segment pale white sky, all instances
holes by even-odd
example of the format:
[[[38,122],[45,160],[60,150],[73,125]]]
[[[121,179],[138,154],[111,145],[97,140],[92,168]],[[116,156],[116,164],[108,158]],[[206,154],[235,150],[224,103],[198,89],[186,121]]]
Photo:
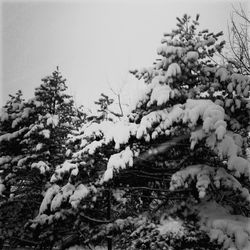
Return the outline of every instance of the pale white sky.
[[[5,102],[9,93],[14,93],[20,88],[23,92],[25,97],[31,97],[35,87],[40,86],[41,78],[52,73],[58,65],[68,81],[69,91],[76,99],[77,103],[89,105],[98,97],[100,92],[108,90],[110,86],[117,90],[125,82],[131,96],[137,89],[137,81],[127,73],[130,68],[151,66],[157,56],[156,50],[160,43],[163,33],[175,28],[176,22],[176,16],[181,16],[185,13],[194,16],[199,12],[201,28],[208,28],[213,32],[226,31],[233,3],[237,5],[239,1],[230,1],[200,0],[194,1],[184,0],[180,1],[176,0],[171,1],[163,0],[117,0],[49,1],[19,1],[1,0],[1,57],[2,61],[1,70],[1,87],[0,104]]]

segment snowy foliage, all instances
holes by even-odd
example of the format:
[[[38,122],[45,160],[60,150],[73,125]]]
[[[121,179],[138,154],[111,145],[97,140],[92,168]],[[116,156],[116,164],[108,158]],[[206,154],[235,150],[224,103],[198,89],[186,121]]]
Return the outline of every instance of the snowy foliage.
[[[179,220],[176,220],[170,217],[171,218],[164,219],[166,218],[161,218],[160,223],[157,229],[159,230],[160,234],[164,235],[165,234],[170,233],[175,235],[177,234],[184,235],[185,232],[183,231],[185,230],[182,224],[183,224],[183,222]]]
[[[77,207],[82,199],[86,197],[89,193],[89,190],[85,185],[81,184],[77,186],[73,194],[72,196],[71,194],[69,201],[71,204],[73,208],[77,208]]]
[[[42,203],[39,210],[39,214],[43,213],[48,207],[48,206],[51,202],[52,198],[57,194],[60,189],[58,185],[54,185],[50,187],[47,191],[45,195]]]
[[[134,109],[126,117],[115,113],[109,108],[114,100],[103,94],[96,103],[100,107],[96,115],[88,114],[80,128],[73,128],[78,124],[71,97],[64,93],[65,84],[58,73],[45,78],[41,88],[36,89],[34,98],[25,103],[21,101],[20,96],[6,106],[1,117],[2,132],[0,138],[1,146],[9,143],[0,159],[1,172],[0,191],[3,195],[6,184],[16,171],[6,171],[11,165],[15,169],[24,169],[28,166],[47,182],[42,184],[44,196],[40,206],[39,213],[31,223],[31,228],[37,231],[41,230],[39,237],[45,241],[59,239],[54,236],[60,227],[68,227],[78,238],[80,243],[89,244],[102,242],[107,235],[125,235],[129,230],[128,242],[120,249],[162,249],[170,242],[176,243],[176,249],[184,244],[180,239],[185,238],[190,232],[185,221],[196,223],[202,233],[206,232],[219,248],[221,244],[227,249],[249,250],[249,208],[250,196],[249,191],[250,169],[248,138],[250,110],[249,94],[250,78],[240,74],[229,64],[224,65],[212,64],[209,58],[220,52],[225,42],[218,40],[222,33],[215,34],[206,30],[197,32],[198,18],[192,20],[185,14],[182,19],[177,18],[178,22],[177,29],[165,34],[160,47],[157,52],[160,57],[152,67],[130,71],[136,78],[144,80],[145,85],[135,102]],[[6,154],[7,150],[18,140],[22,146],[20,154]],[[207,239],[195,231],[198,235],[188,237],[184,242],[192,242],[199,238],[204,243]],[[199,221],[191,221],[194,214],[199,216]],[[10,184],[9,190],[19,190],[16,186]],[[142,220],[140,214],[144,216]]]
[[[56,182],[54,181],[61,179],[66,172],[70,172],[71,170],[72,174],[75,173],[75,176],[78,172],[78,168],[76,164],[72,163],[68,162],[70,161],[66,161],[60,166],[61,165],[57,166],[57,167],[54,174],[52,176],[50,181],[52,182]]]
[[[250,229],[249,227],[250,223],[249,218],[239,215],[231,215],[229,211],[225,208],[214,202],[210,202],[203,204],[201,204],[199,209],[200,213],[201,220],[204,226],[203,227],[209,232],[211,239],[223,243],[223,249],[239,249],[245,250],[249,249],[250,245]]]
[[[250,198],[249,189],[243,188],[239,181],[231,175],[227,173],[224,168],[220,168],[216,169],[209,166],[203,165],[193,165],[175,173],[171,178],[170,186],[170,190],[175,190],[182,187],[186,187],[189,185],[189,181],[192,180],[196,181],[196,187],[199,193],[199,198],[204,198],[207,190],[209,186],[214,186],[218,189],[231,189],[234,191],[238,191],[242,198],[248,202],[250,202]]]

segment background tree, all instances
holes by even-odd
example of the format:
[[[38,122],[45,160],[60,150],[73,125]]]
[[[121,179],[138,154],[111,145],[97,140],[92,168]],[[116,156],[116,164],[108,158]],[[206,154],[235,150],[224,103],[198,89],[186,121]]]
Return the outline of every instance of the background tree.
[[[66,158],[66,154],[67,150],[65,142],[70,132],[78,126],[79,122],[78,114],[71,96],[66,93],[67,86],[58,69],[52,75],[42,79],[43,83],[36,89],[34,98],[27,101],[21,101],[20,92],[15,98],[11,96],[11,99],[4,108],[1,118],[1,134],[0,141],[2,157],[1,158],[1,183],[4,188],[1,193],[3,198],[1,204],[1,218],[5,238],[10,238],[11,244],[22,243],[28,243],[35,244],[32,240],[33,236],[24,232],[24,226],[28,220],[36,215],[42,198],[42,193],[55,169],[55,166],[63,162]]]
[[[229,37],[229,55],[225,57],[232,63],[236,70],[238,70],[241,74],[248,75],[250,74],[250,56],[249,52],[250,44],[249,30],[250,24],[249,13],[241,6],[243,5],[239,5],[239,9],[233,6],[233,12],[230,18],[230,24],[228,29]]]

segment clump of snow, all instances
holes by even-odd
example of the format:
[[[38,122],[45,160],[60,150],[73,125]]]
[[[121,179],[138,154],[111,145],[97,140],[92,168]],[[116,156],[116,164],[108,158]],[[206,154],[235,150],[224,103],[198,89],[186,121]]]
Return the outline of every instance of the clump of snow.
[[[66,249],[68,250],[86,250],[86,247],[77,245],[73,246],[70,247]]]
[[[4,186],[3,181],[1,177],[0,178],[0,197],[2,195],[5,190],[5,184]]]
[[[202,139],[206,137],[208,133],[215,131],[218,140],[222,140],[226,133],[226,124],[224,120],[225,113],[223,108],[209,100],[194,100],[188,99],[185,105],[185,110],[183,120],[184,123],[188,123],[191,128],[195,127],[199,119],[203,120],[202,130],[199,129],[191,133],[191,149],[193,149],[197,142]]]
[[[160,225],[157,226],[157,228],[159,231],[161,235],[169,234],[170,233],[175,235],[182,236],[185,234],[185,229],[181,220],[175,219],[171,217],[165,218],[162,217],[160,221]]]
[[[50,138],[50,130],[46,129],[41,131],[38,133],[42,135],[46,138]]]
[[[43,102],[35,100],[34,99],[33,104],[37,107],[41,107],[43,104]]]
[[[220,78],[221,83],[222,81],[226,81],[229,77],[229,73],[227,69],[223,67],[222,67],[218,68],[218,69],[215,74],[215,78],[216,77]]]
[[[215,44],[216,41],[214,37],[209,37],[206,42],[207,47],[208,46],[212,46],[211,45]]]
[[[46,121],[47,125],[52,125],[52,127],[56,127],[58,125],[59,121],[59,116],[57,115],[53,115],[47,114],[47,118],[48,116],[47,121],[47,123]]]
[[[35,168],[39,169],[41,174],[44,174],[45,172],[50,170],[49,166],[44,162],[42,161],[37,162],[39,163],[33,163],[31,164],[31,168]]]
[[[249,76],[241,74],[235,73],[234,72],[231,76],[231,79],[234,84],[238,84],[237,83],[241,84],[243,88],[244,88],[249,85],[250,85],[250,80]]]
[[[71,101],[72,103],[72,98],[65,98],[64,100],[64,104],[70,104]]]
[[[191,51],[187,52],[187,60],[190,61],[197,61],[199,57],[199,55],[197,51]]]
[[[250,93],[250,85],[248,85],[244,88],[243,93],[244,98],[245,97],[249,97]]]
[[[52,200],[51,205],[51,211],[55,211],[56,210],[61,206],[62,202],[66,201],[73,193],[75,190],[75,188],[73,184],[67,183],[66,185],[61,188],[60,192],[58,192]]]
[[[29,128],[29,131],[24,135],[24,139],[25,138],[31,137],[29,136],[37,131],[37,130],[42,129],[44,128],[43,124],[38,124],[40,125],[35,124],[31,124]]]
[[[245,175],[245,176],[250,178],[250,165],[248,161],[242,157],[237,155],[241,152],[242,142],[242,137],[239,135],[231,133],[226,130],[227,125],[224,120],[225,114],[224,109],[220,106],[215,104],[209,100],[192,100],[188,99],[185,105],[185,111],[183,119],[183,122],[188,122],[194,128],[198,121],[198,119],[203,119],[203,124],[202,129],[198,129],[195,131],[191,132],[191,149],[193,149],[197,142],[207,137],[206,144],[218,154],[222,159],[227,158],[228,160],[228,169],[234,171],[234,175],[238,177],[241,175]]]
[[[201,93],[200,92],[200,97],[205,98],[209,97],[209,93],[206,91]]]
[[[17,119],[13,120],[11,127],[14,128],[19,124],[22,119],[20,118],[15,118]]]
[[[233,92],[235,85],[233,82],[231,82],[227,85],[227,89],[231,94]],[[228,104],[227,103],[227,105],[228,105]]]
[[[250,148],[249,146],[246,150],[246,153],[247,159],[250,163]]]
[[[43,147],[43,143],[38,143],[36,146],[35,150],[38,151],[42,149]]]
[[[94,154],[98,148],[102,146],[102,145],[106,145],[113,141],[115,142],[115,149],[119,149],[122,144],[126,144],[129,140],[131,135],[135,135],[138,126],[134,123],[129,123],[127,119],[126,120],[125,118],[118,121],[113,122],[109,121],[104,121],[98,124],[99,123],[93,123],[88,127],[84,130],[84,137],[81,144],[82,149],[74,154],[73,153],[73,157],[80,157],[85,153]],[[87,137],[97,137],[101,138],[102,137],[104,139],[95,140],[88,144]]]
[[[30,113],[34,112],[31,108],[27,107],[23,109],[21,116],[23,118],[28,118],[30,115]]]
[[[180,64],[174,63],[173,63],[169,65],[166,75],[167,78],[179,76],[177,75],[181,75],[181,69],[179,65]]]
[[[213,103],[211,104],[204,110],[203,117],[202,116],[204,123],[207,118],[208,118],[212,119],[212,123],[214,124],[218,121],[224,120],[225,112],[223,108],[219,105],[217,105]]]
[[[238,146],[235,143],[232,137],[228,135],[225,135],[223,140],[222,141],[218,143],[217,148],[217,152],[219,156],[223,159],[224,158],[231,158],[229,157],[233,156],[237,155],[238,150]]]
[[[77,157],[83,155],[85,153],[94,154],[96,150],[104,144],[104,140],[100,140],[98,141],[94,141],[89,144],[81,150],[75,153],[74,156],[75,157]]]
[[[196,165],[189,166],[184,169],[177,172],[173,175],[172,174],[170,185],[170,190],[172,191],[184,186],[188,185],[189,179],[196,180],[196,187],[199,193],[199,198],[204,198],[206,194],[206,190],[211,182],[210,177],[211,173],[213,173],[214,169],[209,166],[200,164]]]
[[[73,163],[68,160],[67,160],[61,165],[57,166],[55,172],[52,176],[50,180],[52,182],[58,181],[58,180],[62,179],[63,175],[66,173],[71,171],[71,174],[76,175],[78,174],[78,167],[76,163]],[[73,172],[74,171],[76,172]]]
[[[157,53],[160,55],[164,56],[177,55],[179,57],[181,57],[184,52],[185,49],[183,47],[175,46],[164,45],[160,46],[157,50]]]
[[[19,109],[20,107],[20,103],[13,103],[12,105],[12,109],[15,111]]]
[[[92,123],[92,124],[85,128],[84,126],[83,130],[84,128],[84,133],[85,137],[90,137],[94,136],[98,137],[102,135],[102,131],[105,131],[105,129],[111,126],[112,126],[112,122],[110,121],[105,121],[100,124],[95,122]]]
[[[90,190],[85,185],[81,184],[77,186],[74,192],[70,197],[69,201],[71,204],[73,208],[77,208],[77,207],[83,198],[84,198],[89,194]]]
[[[126,203],[127,199],[123,197],[125,193],[125,191],[121,189],[114,189],[113,188],[112,193],[116,201],[117,200],[118,202],[122,202],[124,204]]]
[[[206,134],[204,130],[202,129],[198,129],[196,130],[192,132],[191,131],[190,141],[191,143],[190,148],[193,150],[197,142],[203,140],[201,139],[205,138]]]
[[[233,156],[229,158],[228,164],[228,168],[229,170],[233,170],[235,171],[234,174],[236,177],[240,177],[241,173],[250,179],[250,163],[245,159],[241,157],[235,156]]]
[[[219,168],[213,178],[214,185],[219,189],[222,187],[229,189],[231,189],[235,191],[239,191],[243,199],[250,203],[250,196],[249,191],[245,188],[243,188],[239,181],[230,174],[226,172],[226,170],[222,168]]]
[[[67,149],[66,153],[65,151],[65,156],[68,157],[71,155],[72,151],[69,149]]]
[[[3,156],[1,157],[0,158],[0,165],[3,165],[11,161],[13,159],[9,156]]]
[[[168,128],[171,127],[174,122],[180,122],[184,113],[182,106],[182,105],[177,104],[179,105],[174,105],[172,109],[168,112],[168,110],[166,109],[154,111],[143,117],[137,130],[136,137],[138,139],[142,139],[140,138],[144,137],[146,141],[148,136],[149,136],[149,132],[155,125],[155,129],[152,133],[152,139],[155,139],[160,134],[168,133]]]
[[[160,123],[168,113],[167,109],[162,109],[164,110],[154,111],[144,116],[141,120],[139,127],[138,127],[136,135],[137,139],[139,139],[143,136],[147,134],[147,130],[152,128],[152,127],[158,123]]]
[[[226,127],[222,125],[220,125],[220,126],[216,128],[215,133],[217,137],[218,140],[222,140],[224,137],[226,133]]]
[[[133,134],[133,129],[127,121],[120,121],[116,123],[106,131],[105,138],[105,143],[107,144],[111,141],[113,140],[115,143],[115,149],[119,149],[120,147],[120,145],[125,144],[129,141],[130,135]]]
[[[174,96],[174,91],[169,87],[171,86],[160,84],[156,84],[154,87],[150,97],[150,101],[148,102],[147,106],[149,106],[155,103],[156,102],[158,106],[160,106],[168,102],[170,98],[173,98]]]
[[[23,166],[25,162],[28,162],[26,161],[30,159],[30,156],[27,156],[25,157],[22,158],[22,157],[18,159],[17,165],[18,167],[22,167]]]
[[[216,188],[221,189],[221,188],[229,190],[239,191],[242,198],[246,201],[250,203],[250,195],[248,190],[241,185],[239,181],[230,174],[226,172],[226,170],[222,168],[217,169],[206,165],[197,164],[199,165],[192,165],[185,168],[177,172],[171,177],[170,188],[171,191],[184,187],[188,187],[191,180],[196,182],[196,187],[199,193],[199,198],[204,198],[206,194],[206,191],[212,182]]]
[[[32,229],[36,228],[37,224],[43,225],[47,223],[50,224],[53,222],[53,219],[55,216],[51,214],[52,215],[42,214],[40,215],[39,215],[33,220],[32,221],[33,223],[31,224],[31,228],[34,228]],[[56,214],[60,212],[58,212],[54,215],[57,215],[57,217],[59,217],[58,214]]]
[[[1,110],[0,117],[0,121],[3,122],[8,120],[9,119],[9,115],[6,109],[2,108]]]
[[[113,178],[113,171],[122,168],[120,169],[125,169],[127,165],[128,166],[133,166],[133,153],[130,148],[129,146],[124,150],[119,153],[112,155],[109,160],[107,165],[107,169],[104,174],[100,183],[105,182]]]
[[[199,118],[203,116],[205,112],[206,109],[211,106],[215,105],[212,101],[208,100],[195,100],[189,99],[186,101],[185,108],[185,114],[183,118],[183,122],[189,122],[191,126],[195,126]]]
[[[40,207],[39,211],[39,215],[40,215],[44,212],[46,211],[54,196],[60,191],[60,187],[57,185],[55,184],[53,185],[47,190],[43,200]]]
[[[199,214],[201,218],[201,222],[205,230],[209,233],[211,240],[216,240],[221,243],[223,243],[223,249],[231,249],[246,250],[250,249],[250,219],[240,215],[231,215],[227,209],[221,206],[215,202],[208,202],[202,204],[198,206]]]

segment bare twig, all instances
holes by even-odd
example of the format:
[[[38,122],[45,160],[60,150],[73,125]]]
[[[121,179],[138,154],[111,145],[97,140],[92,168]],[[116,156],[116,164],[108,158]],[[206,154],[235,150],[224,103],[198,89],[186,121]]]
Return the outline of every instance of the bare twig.
[[[232,29],[229,28],[229,24],[228,27],[229,41],[229,45],[235,61],[234,66],[235,64],[236,68],[240,70],[242,74],[250,74],[250,62],[249,45],[250,47],[249,41],[250,41],[248,33],[248,29],[250,25],[250,20],[247,16],[246,13],[241,4],[240,5],[239,9],[232,5],[233,11],[230,18],[231,20],[231,25]],[[239,22],[235,21],[235,17],[240,18]],[[240,23],[240,21],[242,21],[245,23]]]

